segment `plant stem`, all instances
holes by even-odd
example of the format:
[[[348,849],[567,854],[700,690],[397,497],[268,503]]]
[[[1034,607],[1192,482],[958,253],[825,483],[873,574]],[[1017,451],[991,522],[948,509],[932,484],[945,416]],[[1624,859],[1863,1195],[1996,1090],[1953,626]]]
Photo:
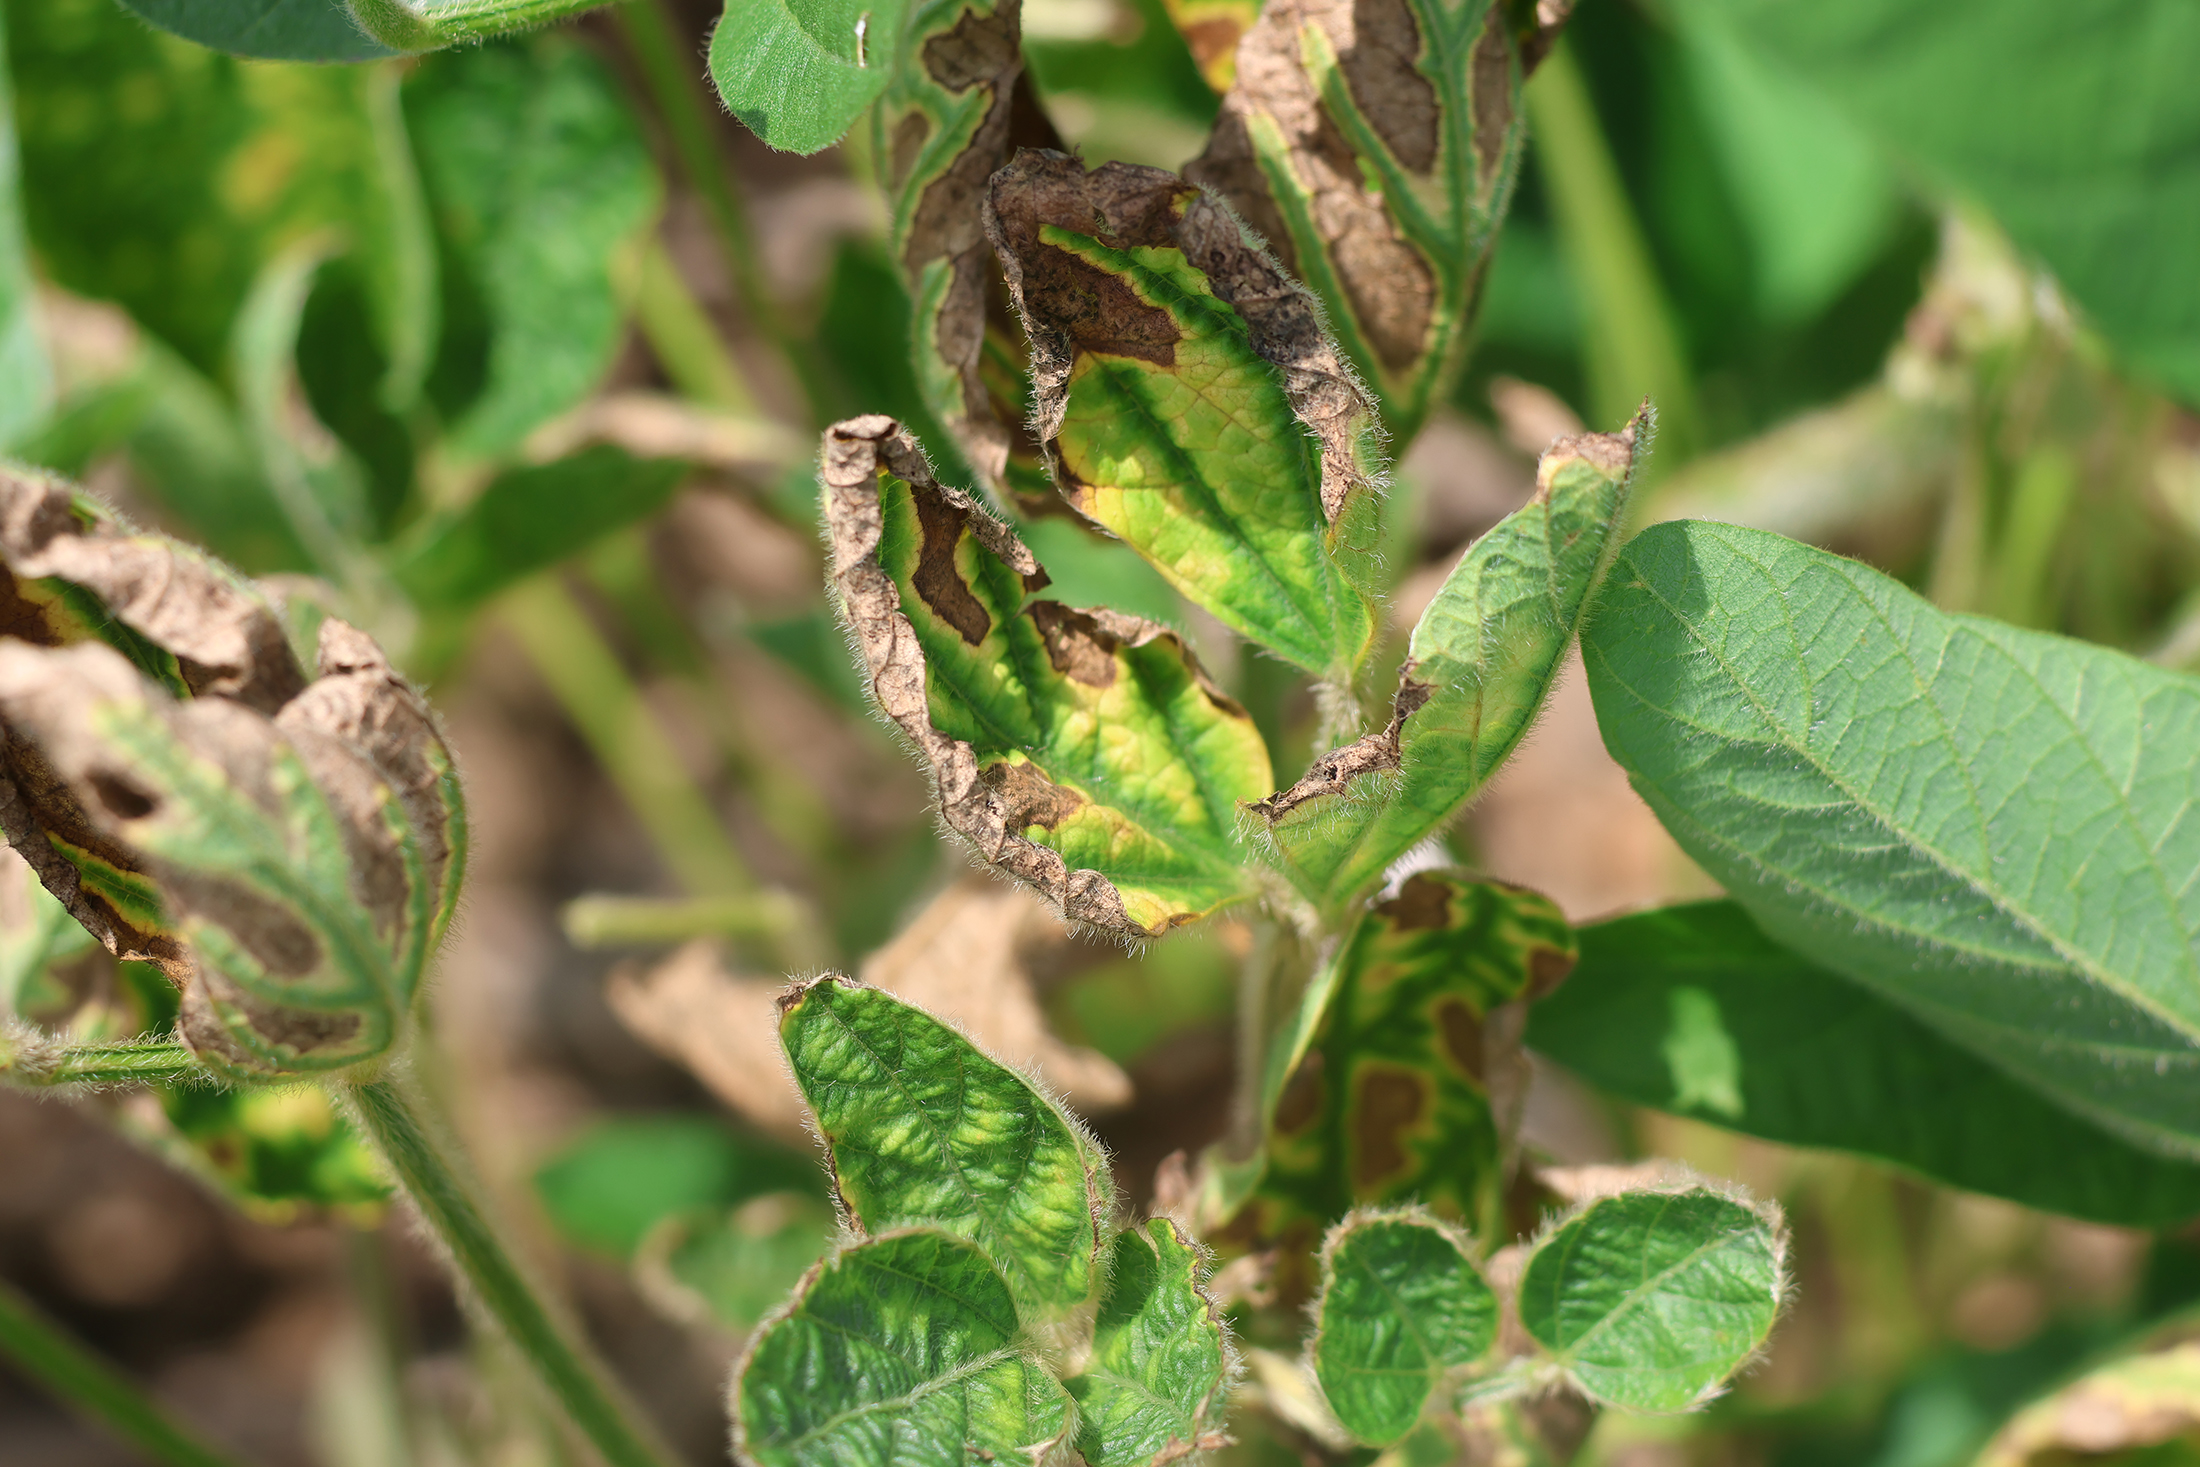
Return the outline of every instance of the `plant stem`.
[[[624,1396],[567,1323],[557,1318],[493,1228],[439,1129],[425,1114],[418,1088],[386,1077],[350,1087],[349,1093],[361,1120],[481,1307],[495,1320],[553,1398],[600,1453],[608,1467],[669,1467],[675,1460],[650,1429],[639,1422]]]
[[[18,1031],[0,1034],[0,1079],[19,1085],[43,1088],[71,1085],[144,1084],[205,1077],[206,1073],[188,1049],[174,1042],[122,1042],[73,1046],[55,1043]]]
[[[589,949],[615,945],[676,943],[700,936],[784,938],[809,916],[805,906],[788,893],[762,890],[752,895],[668,900],[596,894],[580,897],[567,904],[560,917],[568,938],[578,947]]]
[[[1551,203],[1561,248],[1584,299],[1583,344],[1594,429],[1613,431],[1630,418],[1646,394],[1658,411],[1661,467],[1676,467],[1701,447],[1701,424],[1692,375],[1646,241],[1601,128],[1586,80],[1567,42],[1562,40],[1548,55],[1524,90],[1536,157]]]
[[[229,1460],[182,1429],[115,1368],[85,1348],[11,1284],[0,1279],[0,1348],[26,1376],[166,1467],[233,1467]]]
[[[740,368],[713,327],[709,315],[694,296],[660,241],[650,240],[642,255],[634,302],[636,323],[675,388],[695,401],[751,417],[759,416],[756,398]]]

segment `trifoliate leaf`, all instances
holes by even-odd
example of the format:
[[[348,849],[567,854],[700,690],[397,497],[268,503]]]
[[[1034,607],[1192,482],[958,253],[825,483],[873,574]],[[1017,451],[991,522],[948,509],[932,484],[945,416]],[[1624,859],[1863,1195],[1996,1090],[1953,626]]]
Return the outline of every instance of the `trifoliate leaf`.
[[[1109,1247],[1107,1292],[1097,1317],[1090,1359],[1082,1372],[1065,1383],[1078,1408],[1077,1447],[1088,1467],[1154,1467],[1226,1444],[1222,1431],[1230,1363],[1226,1331],[1219,1308],[1202,1287],[1206,1270],[1201,1251],[1165,1217],[1118,1234]]]
[[[1332,1229],[1321,1254],[1322,1285],[1311,1352],[1316,1374],[1333,1413],[1353,1436],[1371,1445],[1386,1445],[1408,1434],[1447,1375],[1480,1359],[1495,1343],[1499,1302],[1451,1230],[1423,1212],[1358,1215]]]

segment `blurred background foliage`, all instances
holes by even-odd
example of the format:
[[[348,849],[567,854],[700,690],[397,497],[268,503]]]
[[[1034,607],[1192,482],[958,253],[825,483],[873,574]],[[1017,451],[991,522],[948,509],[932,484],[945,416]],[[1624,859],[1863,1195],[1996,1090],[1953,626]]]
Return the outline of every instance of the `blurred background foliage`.
[[[373,629],[445,708],[477,811],[476,872],[435,1000],[449,1092],[496,1184],[573,1291],[601,1346],[697,1463],[723,1459],[719,1382],[741,1335],[817,1253],[835,1224],[768,1030],[779,975],[836,964],[963,1019],[983,1041],[1029,1059],[1095,1121],[1135,1202],[1170,1153],[1214,1140],[1230,1119],[1233,975],[1251,934],[1228,920],[1135,955],[1078,940],[1025,900],[970,877],[933,831],[920,778],[873,721],[822,593],[810,444],[835,416],[892,411],[947,453],[915,394],[902,298],[856,139],[809,160],[771,153],[720,113],[701,76],[707,3],[640,0],[522,39],[342,68],[234,59],[175,39],[106,0],[5,0],[0,140],[0,452],[75,475],[136,518],[200,541],[282,589],[301,637],[330,612]],[[1396,628],[1408,627],[1461,547],[1526,497],[1537,450],[1577,424],[1613,428],[1651,394],[1662,425],[1641,516],[1737,519],[1867,558],[1939,601],[2200,668],[2200,11],[2175,0],[1583,0],[1528,91],[1532,149],[1484,290],[1478,346],[1451,409],[1401,453],[1388,546]],[[42,1104],[0,1094],[0,1274],[142,1379],[184,1419],[256,1463],[354,1467],[565,1460],[495,1342],[475,1336],[366,1155],[315,1092],[181,1092]],[[1702,1416],[1600,1423],[1582,1460],[1623,1465],[2200,1462],[2200,1232],[2079,1224],[1828,1152],[1789,1150],[1599,1096],[1544,1064],[1526,1124],[1531,1157],[1574,1166],[1669,1153],[1783,1199],[1797,1225],[1801,1287],[1764,1365]],[[1576,674],[1508,775],[1450,836],[1461,857],[1590,917],[1707,891],[1605,757]],[[1085,157],[1179,166],[1198,151],[1217,104],[1159,0],[1027,0],[1024,25],[1038,97]],[[1046,517],[1022,525],[1068,601],[1109,603],[1182,625],[1292,771],[1314,751],[1308,690],[1191,611],[1125,550]],[[15,867],[0,886],[0,1008],[87,1036],[161,1029],[166,988],[90,949]],[[0,1371],[0,1441],[11,1464],[95,1464],[130,1458]],[[1313,1461],[1278,1363],[1255,1350],[1237,1462]]]

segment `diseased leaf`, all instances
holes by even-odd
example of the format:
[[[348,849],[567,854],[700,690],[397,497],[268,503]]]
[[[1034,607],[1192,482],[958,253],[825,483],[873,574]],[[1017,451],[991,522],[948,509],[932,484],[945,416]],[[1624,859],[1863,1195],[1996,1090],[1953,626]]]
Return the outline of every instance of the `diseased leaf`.
[[[11,449],[40,425],[54,405],[53,372],[34,320],[35,284],[27,258],[15,128],[13,89],[9,81],[6,17],[0,13],[0,450]]]
[[[1176,634],[1157,624],[1107,610],[1081,611],[1037,596],[1047,578],[1025,546],[967,496],[936,484],[918,446],[891,419],[868,416],[837,425],[825,433],[823,475],[836,590],[882,709],[923,754],[931,769],[945,822],[995,865],[1038,889],[1072,918],[1120,933],[1156,935],[1250,894],[1235,831],[1238,803],[1258,797],[1269,766],[1263,741],[1244,711],[1212,685]]]
[[[1378,882],[1390,864],[1439,828],[1485,784],[1527,731],[1610,563],[1646,419],[1640,417],[1619,435],[1586,434],[1554,443],[1541,460],[1534,496],[1467,549],[1414,628],[1388,727],[1319,758],[1297,784],[1257,805],[1288,875],[1316,901],[1333,910]]]
[[[1976,1459],[1972,1467],[2059,1467],[2076,1462],[2179,1467],[2200,1443],[2200,1343],[2188,1341],[2107,1362],[2016,1413]]]
[[[2100,648],[1940,611],[1881,573],[1761,531],[1679,521],[1649,529],[1622,551],[1583,646],[1605,743],[1673,835],[1776,940],[1885,996],[1978,1056],[2108,1129],[2168,1156],[2200,1156],[2200,762],[2200,682]]]
[[[161,1088],[160,1104],[190,1170],[209,1176],[257,1220],[278,1223],[294,1220],[302,1207],[342,1209],[354,1221],[378,1218],[394,1187],[381,1159],[360,1138],[321,1085],[298,1085],[225,1089],[182,1083]]]
[[[1581,961],[1564,985],[1530,1010],[1527,1043],[1602,1089],[1624,1098],[1785,1144],[1840,1148],[1892,1161],[1943,1183],[2122,1227],[2160,1227],[2200,1215],[2200,1165],[2168,1160],[2097,1129],[1965,1050],[1880,995],[1773,943],[1732,902],[1706,902],[1648,912],[1580,928]]]
[[[710,40],[709,71],[716,88],[733,116],[773,148],[805,154],[815,153],[837,142],[893,80],[912,0],[890,0],[874,7],[868,0],[738,0],[728,5]]]
[[[1586,1395],[1605,1404],[1655,1413],[1687,1410],[1707,1400],[1763,1344],[1776,1317],[1784,1288],[1785,1235],[1777,1219],[1713,1191],[1635,1191],[1595,1200],[1538,1244],[1522,1276],[1518,1305],[1521,1324]]]
[[[1325,1397],[1344,1427],[1363,1443],[1385,1446],[1412,1431],[1429,1399],[1449,1374],[1482,1358],[1497,1340],[1498,1300],[1453,1232],[1424,1213],[1406,1212],[1355,1216],[1331,1230],[1322,1251],[1322,1287],[1311,1354]]]
[[[1243,37],[1254,27],[1262,7],[1257,0],[1165,0],[1168,16],[1184,40],[1202,76],[1216,93],[1228,94],[1236,80],[1238,48]]]
[[[966,1467],[970,1462],[1038,1462],[1071,1427],[1071,1407],[1059,1381],[1020,1349],[1017,1309],[1006,1284],[975,1247],[939,1232],[913,1229],[859,1242],[811,1270],[788,1310],[757,1330],[735,1375],[734,1455],[739,1462],[761,1467]]]
[[[833,975],[790,988],[781,1001],[780,1031],[786,1054],[830,1151],[835,1186],[855,1226],[874,1234],[919,1223],[971,1239],[1002,1273],[1027,1317],[1058,1315],[1085,1301],[1098,1284],[1099,1229],[1110,1209],[1111,1186],[1102,1152],[1063,1112],[1014,1073],[984,1055],[940,1021],[878,990]]]
[[[1369,583],[1375,512],[1370,405],[1322,329],[1319,307],[1217,202],[1168,172],[1113,163],[1088,174],[1077,159],[1025,149],[991,181],[985,222],[1030,339],[1034,421],[1062,496],[1083,515],[1129,543],[1181,592],[1242,635],[1314,674],[1349,685],[1376,627]]]
[[[1497,1222],[1505,1158],[1525,1082],[1517,1043],[1522,1017],[1518,1000],[1558,983],[1575,960],[1574,936],[1557,907],[1539,895],[1445,870],[1409,876],[1394,899],[1374,906],[1309,985],[1292,1028],[1271,1065],[1265,1086],[1266,1146],[1258,1182],[1217,1236],[1231,1244],[1281,1240],[1286,1245],[1277,1286],[1288,1296],[1311,1292],[1305,1261],[1325,1229],[1355,1207],[1419,1199],[1440,1215],[1482,1231]]]
[[[1107,1292],[1097,1316],[1091,1354],[1084,1371],[1064,1382],[1078,1409],[1076,1446],[1088,1467],[1155,1467],[1227,1444],[1222,1430],[1231,1357],[1220,1309],[1203,1288],[1205,1265],[1200,1249],[1164,1217],[1118,1234],[1109,1247]]]
[[[361,30],[343,0],[121,0],[126,7],[147,22],[178,37],[233,55],[278,60],[325,62],[356,62],[395,54]]]
[[[1235,77],[1207,151],[1185,169],[1188,178],[1217,190],[1321,299],[1341,350],[1381,403],[1385,425],[1398,442],[1411,439],[1433,403],[1442,400],[1462,361],[1478,287],[1509,199],[1524,139],[1519,97],[1522,68],[1505,25],[1505,6],[1486,0],[1269,0],[1236,50]]]

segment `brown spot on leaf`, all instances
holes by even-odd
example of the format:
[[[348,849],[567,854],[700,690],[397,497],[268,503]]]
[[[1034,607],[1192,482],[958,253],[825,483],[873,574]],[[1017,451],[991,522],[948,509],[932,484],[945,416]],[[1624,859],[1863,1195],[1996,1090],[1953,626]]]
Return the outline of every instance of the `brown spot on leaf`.
[[[1416,873],[1403,882],[1398,896],[1377,906],[1376,912],[1400,931],[1439,930],[1448,926],[1451,920],[1450,901],[1454,893],[1449,883],[1431,873]]]
[[[1486,1062],[1482,1021],[1470,1005],[1456,995],[1446,995],[1435,1005],[1435,1016],[1444,1051],[1461,1071],[1479,1083],[1484,1079]]]
[[[1549,995],[1570,975],[1576,965],[1576,958],[1572,955],[1550,948],[1536,948],[1529,957],[1529,981],[1525,997],[1531,1000],[1538,1000]]]
[[[888,151],[888,168],[887,181],[889,192],[898,192],[905,184],[931,131],[931,121],[925,113],[913,109],[904,115],[892,128]]]
[[[1504,175],[1509,134],[1513,124],[1515,104],[1511,46],[1500,12],[1493,7],[1475,44],[1470,61],[1469,89],[1476,168],[1477,195],[1490,197]]]
[[[1094,617],[1051,600],[1033,602],[1024,609],[1040,631],[1051,665],[1068,679],[1096,688],[1111,687],[1117,679],[1118,640],[1103,629]]]
[[[1311,1125],[1322,1109],[1326,1090],[1324,1082],[1325,1055],[1315,1049],[1307,1054],[1288,1080],[1278,1100],[1274,1116],[1274,1127],[1281,1134],[1296,1135]]]
[[[912,494],[921,529],[920,555],[911,580],[915,591],[929,609],[973,647],[981,644],[992,629],[992,616],[972,592],[959,567],[957,554],[969,516],[967,511],[938,495],[919,491]]]
[[[1071,348],[1172,366],[1181,330],[1167,311],[1142,300],[1123,279],[1042,238],[1046,226],[1096,238],[1114,247],[1151,241],[1151,225],[1136,231],[1145,238],[1126,240],[1110,226],[1125,222],[1110,215],[1136,215],[1142,225],[1155,210],[1167,210],[1184,186],[1170,175],[1156,188],[1158,170],[1137,170],[1139,177],[1087,175],[1081,164],[1062,155],[1020,152],[1011,167],[995,178],[989,193],[989,226],[1027,318],[1064,337]]]
[[[1017,6],[1004,6],[998,11],[981,11],[975,7],[962,10],[950,30],[929,37],[919,54],[926,74],[943,89],[958,93],[982,84],[996,85],[1018,62]],[[1008,23],[1003,25],[1001,11],[1006,10]]]
[[[1348,6],[1309,7],[1309,13],[1321,18],[1323,11],[1349,11],[1351,43],[1337,58],[1356,104],[1399,162],[1415,173],[1426,174],[1435,166],[1439,140],[1439,107],[1434,86],[1417,68],[1423,41],[1408,0],[1355,0]]]
[[[1086,803],[1083,796],[1052,781],[1034,764],[1004,760],[980,769],[979,780],[994,795],[1007,829],[1020,831],[1035,827],[1055,829]]]
[[[1373,1193],[1383,1182],[1406,1170],[1411,1162],[1402,1138],[1421,1119],[1431,1096],[1427,1078],[1410,1072],[1364,1066],[1358,1071],[1353,1122],[1354,1155],[1352,1161],[1353,1184],[1363,1194]]]
[[[1403,670],[1389,726],[1318,758],[1292,787],[1254,804],[1251,808],[1272,823],[1300,806],[1322,797],[1341,794],[1361,776],[1400,768],[1403,732],[1406,721],[1427,702],[1434,689],[1413,679],[1411,663]]]
[[[1216,64],[1229,57],[1241,40],[1245,28],[1237,18],[1225,16],[1194,21],[1179,28],[1196,64],[1203,73],[1211,73]]]

